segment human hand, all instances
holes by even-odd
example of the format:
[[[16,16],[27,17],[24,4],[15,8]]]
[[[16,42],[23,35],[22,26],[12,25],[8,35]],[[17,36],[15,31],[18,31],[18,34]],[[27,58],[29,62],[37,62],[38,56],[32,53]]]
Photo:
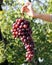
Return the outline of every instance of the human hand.
[[[25,13],[24,12],[28,14],[29,16],[33,17],[34,15],[34,11],[32,7],[32,3],[31,2],[27,2],[21,9],[21,13]]]

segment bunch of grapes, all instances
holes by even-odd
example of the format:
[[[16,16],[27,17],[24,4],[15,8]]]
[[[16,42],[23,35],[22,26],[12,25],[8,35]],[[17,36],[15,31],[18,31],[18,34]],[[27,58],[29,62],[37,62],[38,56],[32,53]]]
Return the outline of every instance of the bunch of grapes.
[[[15,39],[17,36],[17,38],[21,38],[20,39],[23,43],[27,52],[26,53],[26,59],[27,61],[31,61],[34,56],[34,43],[31,36],[32,32],[32,30],[31,30],[29,21],[25,20],[21,18],[19,19],[17,19],[15,23],[13,25],[12,29],[12,33]]]

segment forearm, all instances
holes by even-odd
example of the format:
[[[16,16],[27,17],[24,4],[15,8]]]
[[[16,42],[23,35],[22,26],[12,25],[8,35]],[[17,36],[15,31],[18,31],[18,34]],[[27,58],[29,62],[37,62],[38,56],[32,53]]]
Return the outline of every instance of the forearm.
[[[33,14],[35,15],[32,17],[37,18],[47,21],[52,22],[52,16],[49,14]]]

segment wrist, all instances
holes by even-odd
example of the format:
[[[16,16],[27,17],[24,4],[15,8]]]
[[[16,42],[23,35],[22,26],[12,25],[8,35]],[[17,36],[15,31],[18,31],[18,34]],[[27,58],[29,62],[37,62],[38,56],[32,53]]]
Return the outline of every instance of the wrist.
[[[35,18],[39,18],[39,14],[38,13],[34,13],[32,17]]]

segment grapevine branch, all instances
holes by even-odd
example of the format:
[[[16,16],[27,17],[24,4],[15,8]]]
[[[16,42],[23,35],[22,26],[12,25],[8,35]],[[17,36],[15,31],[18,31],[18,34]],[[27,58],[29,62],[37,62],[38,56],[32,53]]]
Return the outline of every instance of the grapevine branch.
[[[3,41],[5,45],[5,47],[6,49],[7,39],[3,37],[1,30],[1,27],[0,30],[0,41]],[[1,6],[3,2],[3,0],[0,0],[0,11],[2,11],[2,7]]]
[[[2,5],[3,1],[4,0],[0,0],[0,5]]]
[[[1,6],[3,2],[3,0],[0,0],[0,11],[2,11],[2,7]]]
[[[8,40],[5,38],[4,37],[1,31],[1,27],[0,29],[0,41],[3,41],[5,45],[5,50],[6,48],[6,47]]]

